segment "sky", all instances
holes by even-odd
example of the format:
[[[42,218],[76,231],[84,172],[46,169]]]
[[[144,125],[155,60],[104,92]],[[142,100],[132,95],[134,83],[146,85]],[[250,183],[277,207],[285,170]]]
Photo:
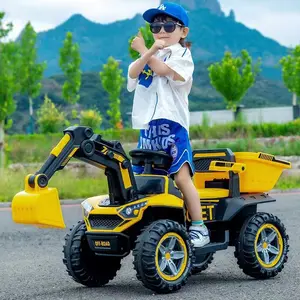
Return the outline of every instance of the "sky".
[[[10,36],[11,40],[17,36],[29,20],[37,32],[47,30],[53,28],[67,20],[72,14],[79,13],[83,15],[88,19],[95,22],[104,24],[128,18],[132,18],[136,13],[142,13],[147,9],[151,7],[155,7],[159,4],[160,0],[83,0],[79,1],[69,0],[0,0],[0,11],[5,11],[6,15],[5,21],[12,21],[14,25],[14,29]],[[264,35],[274,39],[283,45],[290,47],[300,44],[300,0],[219,0],[223,11],[227,15],[232,8],[235,12],[236,20],[251,28],[257,29]]]

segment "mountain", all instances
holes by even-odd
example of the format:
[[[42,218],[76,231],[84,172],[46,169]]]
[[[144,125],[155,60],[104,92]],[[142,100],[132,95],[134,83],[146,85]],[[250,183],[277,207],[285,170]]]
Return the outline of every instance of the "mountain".
[[[174,0],[170,2],[172,2],[180,5],[184,7],[188,12],[188,13],[191,11],[201,9],[207,9],[213,14],[220,16],[224,16],[224,14],[221,9],[220,3],[216,0],[185,0],[184,2],[181,0]],[[161,0],[161,4],[164,3],[164,2],[165,1]]]
[[[256,30],[250,29],[238,22],[232,16],[225,16],[217,0],[186,0],[183,4],[189,12],[190,20],[190,34],[187,39],[192,42],[192,51],[195,62],[203,61],[210,63],[222,58],[226,50],[232,51],[234,55],[239,54],[242,49],[247,49],[254,59],[254,60],[261,56],[263,64],[262,73],[266,78],[281,80],[281,73],[278,67],[278,62],[281,57],[287,54],[288,49],[277,42],[264,36]],[[75,14],[63,23],[53,29],[39,33],[37,38],[38,56],[40,61],[47,61],[48,66],[44,76],[49,76],[61,73],[58,63],[59,59],[59,50],[68,31],[72,32],[75,41],[79,44],[81,53],[82,61],[81,67],[83,71],[99,71],[110,55],[120,61],[121,66],[125,71],[131,61],[128,52],[128,40],[137,33],[139,27],[145,24],[144,20],[140,14],[135,15],[133,18],[119,21],[108,24],[102,24],[93,22],[79,14]],[[173,0],[173,2],[184,2],[179,0]]]

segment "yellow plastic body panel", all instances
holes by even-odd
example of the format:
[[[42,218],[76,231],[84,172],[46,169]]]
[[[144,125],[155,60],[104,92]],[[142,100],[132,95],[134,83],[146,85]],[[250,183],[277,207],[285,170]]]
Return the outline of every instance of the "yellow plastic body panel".
[[[198,192],[200,200],[205,199],[214,199],[225,198],[229,196],[229,190],[227,189],[209,188],[205,188],[207,189],[198,189]]]
[[[266,192],[273,189],[281,175],[284,169],[291,169],[291,164],[292,163],[278,160],[272,155],[259,152],[237,152],[233,154],[235,154],[236,162],[246,164],[246,172],[240,173],[240,190],[242,193],[261,192]]]
[[[241,173],[245,171],[246,170],[246,166],[245,164],[230,162],[217,161],[213,161],[210,163],[209,170],[212,171],[224,171],[228,172],[231,171],[235,173]]]
[[[202,172],[196,172],[194,176],[194,182],[195,186],[199,189],[204,189],[205,187],[205,181],[212,181],[215,179],[229,179],[229,173],[227,172],[206,172],[208,173]]]
[[[87,217],[84,217],[87,226],[87,230],[93,232],[122,232],[133,225],[141,220],[143,216],[144,211],[149,207],[153,207],[157,206],[164,207],[162,206],[178,208],[183,208],[184,204],[183,200],[173,195],[165,194],[159,194],[144,198],[121,206],[115,207],[104,207],[106,206],[99,207],[99,201],[108,197],[108,195],[103,195],[95,197],[88,198],[87,201],[92,205],[94,209],[90,212],[89,216],[94,215],[117,215],[124,220],[119,226],[113,229],[103,230],[105,229],[95,229],[91,227]],[[132,206],[136,204],[145,202],[147,200],[147,205],[139,209],[134,217],[124,219],[120,212],[127,207]]]
[[[53,149],[50,153],[57,157],[62,151],[67,144],[70,140],[71,138],[69,134],[65,134],[61,140],[59,142]]]
[[[29,224],[34,225],[38,227],[45,228],[62,228],[62,229],[66,227],[64,221],[60,203],[57,188],[42,188],[38,187],[37,182],[38,175],[35,179],[35,188],[33,188],[28,185],[28,179],[29,175],[25,177],[25,190],[20,192],[15,195],[12,201],[12,217],[14,222],[22,224]]]

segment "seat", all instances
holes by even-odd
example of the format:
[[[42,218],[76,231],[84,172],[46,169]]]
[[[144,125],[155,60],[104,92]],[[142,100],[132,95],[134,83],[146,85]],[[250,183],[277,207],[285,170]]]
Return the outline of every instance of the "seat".
[[[144,149],[134,149],[129,152],[129,153],[132,158],[132,164],[138,166],[143,166],[144,168],[144,174],[153,174],[153,168],[158,169],[160,169],[168,171],[171,166],[173,160],[172,156],[169,155],[164,152],[160,151],[156,151]]]

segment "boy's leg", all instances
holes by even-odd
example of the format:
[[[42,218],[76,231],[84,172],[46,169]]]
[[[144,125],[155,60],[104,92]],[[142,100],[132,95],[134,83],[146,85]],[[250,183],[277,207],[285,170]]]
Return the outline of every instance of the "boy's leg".
[[[185,163],[175,175],[175,180],[176,184],[181,191],[183,195],[190,215],[192,220],[192,226],[190,226],[189,231],[190,236],[191,240],[195,247],[202,247],[210,242],[209,234],[207,228],[204,223],[202,219],[202,212],[201,205],[199,197],[198,192],[194,184],[190,175],[190,169],[189,164]]]
[[[189,229],[190,238],[195,247],[202,247],[210,242],[209,234],[207,228],[202,219],[202,212],[200,200],[198,192],[193,182],[192,178],[194,171],[194,167],[192,157],[192,151],[189,139],[187,138],[181,138],[178,143],[171,146],[170,150],[170,154],[173,155],[173,163],[170,169],[170,175],[174,176],[176,184],[182,193],[187,207],[192,220],[192,225]]]

